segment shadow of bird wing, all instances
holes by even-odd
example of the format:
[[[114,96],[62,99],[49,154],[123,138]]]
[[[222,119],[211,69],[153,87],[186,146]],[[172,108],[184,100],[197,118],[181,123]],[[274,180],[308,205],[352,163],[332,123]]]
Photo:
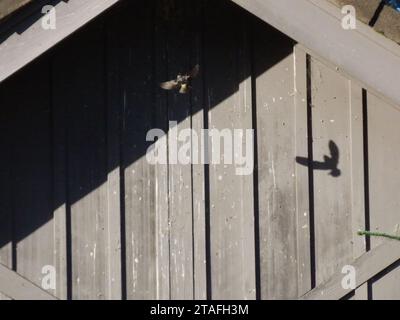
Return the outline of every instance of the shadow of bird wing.
[[[296,157],[296,162],[304,166],[309,166],[309,162],[310,163],[308,158],[302,157]]]
[[[166,82],[160,83],[160,87],[163,89],[168,90],[177,89],[179,86],[178,82],[175,80],[170,80],[172,81],[168,81]]]
[[[337,165],[339,161],[339,149],[335,142],[331,140],[329,142],[329,147],[331,155],[331,160],[337,167]]]
[[[197,77],[198,73],[199,74],[200,67],[198,63],[190,72],[189,74],[188,74],[190,78],[194,78]]]
[[[311,164],[311,168],[317,170],[327,170],[331,169],[331,165],[330,167],[329,163],[316,161],[309,161],[309,159],[304,157],[296,157],[296,162],[304,166],[305,166],[309,167]]]

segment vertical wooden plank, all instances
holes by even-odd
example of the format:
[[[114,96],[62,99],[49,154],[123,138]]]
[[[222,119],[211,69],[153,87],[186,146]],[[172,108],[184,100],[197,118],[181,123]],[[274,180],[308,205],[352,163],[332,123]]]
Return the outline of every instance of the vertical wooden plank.
[[[107,256],[107,213],[108,209],[106,127],[105,88],[103,28],[102,21],[96,23],[83,30],[60,48],[56,55],[54,66],[54,99],[55,108],[59,106],[66,109],[67,133],[67,174],[68,214],[70,214],[70,244],[70,263],[72,299],[103,299],[107,297],[107,276],[106,272]]]
[[[153,9],[152,2],[130,2],[122,5],[115,18],[110,35],[118,34],[118,38],[113,40],[112,47],[112,71],[116,82],[120,84],[112,87],[118,92],[113,93],[113,104],[117,109],[121,109],[121,146],[124,212],[125,216],[126,272],[127,299],[153,299],[157,298],[156,225],[156,220],[154,208],[154,166],[148,163],[145,155],[150,143],[146,141],[146,134],[152,128],[154,83],[153,72]]]
[[[107,287],[106,294],[107,299],[119,300],[125,298],[123,290],[126,285],[121,283],[125,280],[125,269],[122,273],[122,266],[125,266],[125,261],[121,261],[122,257],[126,257],[122,254],[122,250],[121,222],[124,222],[124,216],[121,221],[121,199],[123,198],[120,187],[121,179],[121,137],[120,132],[121,106],[120,81],[119,77],[120,75],[118,66],[119,60],[119,55],[115,52],[118,47],[118,37],[115,37],[115,25],[118,19],[119,10],[113,10],[108,16],[105,22],[105,58],[104,71],[107,75],[106,84],[107,122],[107,201],[108,204],[107,213],[106,233],[108,238],[106,251],[107,259],[106,271],[107,275]]]
[[[8,152],[4,152],[0,158],[0,219],[2,222],[0,225],[0,263],[11,269],[13,266],[13,217],[14,213],[13,206],[13,181],[14,163],[13,154],[14,146],[12,138],[15,128],[15,117],[12,112],[14,105],[11,101],[16,96],[12,94],[13,84],[13,80],[9,80],[0,85],[0,105],[2,106],[0,120],[0,145],[3,150],[8,150]],[[6,296],[0,293],[0,300],[9,300]]]
[[[364,185],[366,182],[364,179],[364,163],[363,110],[363,90],[358,84],[351,80],[349,88],[350,102],[350,140],[351,182],[351,195],[352,203],[351,213],[352,217],[353,251],[353,257],[356,259],[366,252],[366,247],[365,238],[357,235],[358,230],[365,230],[366,225],[365,216],[365,208]],[[359,300],[368,300],[368,285],[364,284],[359,289],[355,290],[354,299]]]
[[[400,169],[397,164],[400,157],[399,147],[400,141],[398,138],[400,131],[396,120],[400,118],[400,108],[389,104],[372,94],[368,93],[367,101],[368,111],[369,164],[370,194],[371,230],[389,233],[396,233],[399,224],[398,211],[399,200],[398,193],[400,183],[398,179]],[[374,247],[381,243],[383,239],[375,237],[371,237],[371,246]]]
[[[167,164],[157,164],[155,167],[155,202],[156,226],[156,241],[157,285],[157,299],[170,299],[170,229],[169,192],[169,181],[168,183],[169,172]],[[154,1],[155,8],[154,35],[154,49],[155,81],[155,86],[168,78],[167,57],[167,44],[168,26],[164,16],[168,14],[168,7],[164,7],[160,1]],[[160,89],[155,90],[155,96],[154,127],[160,129],[168,133],[168,112],[167,93]],[[167,144],[167,135],[161,138],[163,143]]]
[[[397,234],[399,229],[399,198],[400,182],[398,178],[400,174],[399,162],[400,160],[400,129],[397,122],[400,118],[400,108],[384,101],[368,91],[367,99],[368,121],[369,179],[370,197],[370,227],[372,231],[384,232],[391,234]],[[400,271],[398,264],[397,264],[385,271],[371,283],[372,293],[373,300],[386,299],[398,299],[400,296],[399,285],[398,287]],[[376,237],[371,237],[371,247],[373,248],[379,245],[384,239]]]
[[[51,70],[50,79],[52,88],[51,93],[52,110],[53,160],[53,196],[54,218],[55,263],[56,275],[56,296],[60,299],[66,299],[70,298],[68,292],[69,287],[68,280],[69,275],[67,249],[69,245],[67,239],[68,200],[67,189],[67,165],[66,161],[67,157],[67,117],[65,105],[61,104],[56,104],[57,98],[55,95],[60,93],[55,90],[53,81],[58,77],[54,72],[56,68],[55,65],[56,60],[50,58]]]
[[[190,109],[190,94],[182,94],[176,91],[168,93],[168,116],[171,126],[168,133],[169,167],[169,198],[170,226],[170,283],[171,299],[193,299],[193,227],[192,204],[191,155],[190,150],[184,154],[180,154],[180,149],[192,144],[191,135],[180,136],[182,132],[191,128]],[[168,6],[169,15],[165,17],[168,25],[168,79],[175,79],[178,73],[182,74],[189,71],[194,66],[190,66],[190,51],[193,41],[187,26],[189,22],[189,17],[186,9],[191,10],[184,0],[165,1],[164,6]],[[182,159],[186,163],[181,163]]]
[[[271,27],[258,20],[255,23],[254,36],[254,43],[256,82],[257,121],[259,212],[261,299],[288,299],[297,297],[296,218],[295,152],[295,126],[293,41]]]
[[[54,266],[54,248],[52,188],[51,118],[49,98],[50,94],[48,61],[39,60],[21,73],[14,83],[15,88],[8,93],[13,97],[12,107],[15,113],[14,131],[12,136],[14,147],[13,172],[14,188],[12,197],[14,202],[14,233],[15,249],[14,266],[19,274],[41,287],[44,275],[42,271],[44,266]],[[48,291],[54,295],[53,290]]]
[[[365,210],[364,187],[364,149],[363,126],[363,106],[362,89],[359,85],[352,81],[350,84],[350,112],[351,146],[350,155],[351,159],[352,205],[353,231],[354,236],[353,245],[353,250],[355,259],[362,255],[366,250],[365,238],[357,236],[357,231],[365,229]]]
[[[194,299],[203,300],[207,299],[207,277],[206,254],[205,203],[205,167],[198,153],[197,156],[192,148],[192,191],[193,223],[193,266],[194,288]],[[195,65],[196,63],[200,63],[200,73],[197,80],[193,81],[193,88],[191,98],[191,126],[193,130],[192,147],[195,146],[194,138],[197,142],[201,142],[201,130],[205,128],[204,118],[205,112],[203,108],[204,104],[203,93],[204,93],[203,76],[205,66],[203,64],[203,26],[204,22],[203,18],[203,3],[199,1],[190,4],[189,17],[189,21],[188,25],[191,31],[191,35],[193,39],[191,59],[191,65]]]
[[[351,213],[352,208],[351,189],[350,135],[349,86],[349,80],[312,57],[311,62],[311,92],[312,114],[314,189],[315,241],[316,263],[316,285],[320,284],[325,281],[336,272],[340,271],[344,265],[349,264],[353,259],[352,243],[353,239]]]
[[[297,231],[297,240],[298,292],[299,297],[311,290],[312,283],[311,279],[312,275],[311,258],[311,248],[310,237],[311,223],[310,218],[309,171],[307,167],[296,163],[296,209]],[[294,51],[295,66],[294,70],[295,86],[295,122],[296,156],[304,157],[308,157],[308,139],[312,137],[308,137],[307,100],[307,53],[298,45],[296,45]]]
[[[252,129],[251,92],[251,82],[247,40],[245,34],[244,19],[239,8],[226,1],[206,1],[206,26],[205,44],[207,48],[205,55],[209,128],[221,130],[228,129],[228,139],[221,138],[221,152],[220,158],[210,159],[210,207],[211,271],[212,299],[255,299],[255,263],[254,230],[253,174],[238,176],[235,169],[239,166],[224,163],[224,159],[228,162],[222,152],[226,151],[233,156],[234,152],[227,144],[224,149],[223,142],[232,139],[234,129]],[[222,160],[219,165],[216,160]],[[217,143],[218,138],[212,142]],[[242,137],[247,137],[245,132]]]

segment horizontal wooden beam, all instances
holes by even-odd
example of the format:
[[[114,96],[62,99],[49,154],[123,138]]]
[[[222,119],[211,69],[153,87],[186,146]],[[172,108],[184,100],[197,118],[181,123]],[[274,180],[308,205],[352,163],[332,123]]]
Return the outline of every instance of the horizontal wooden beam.
[[[45,30],[42,26],[41,16],[32,15],[20,23],[24,30],[20,32],[14,32],[0,43],[0,83],[33,60],[51,48],[65,38],[120,0],[70,0],[66,2],[62,1],[55,4],[56,14],[56,29]],[[12,28],[19,31],[19,26],[17,25]]]
[[[400,259],[400,241],[386,240],[382,244],[362,255],[351,264],[355,268],[356,274],[356,287],[358,288],[380,272],[384,270],[391,265]],[[306,300],[338,300],[353,291],[352,289],[344,289],[341,283],[344,276],[340,271],[331,278],[331,279],[302,296],[301,299]]]
[[[25,278],[1,264],[0,265],[0,293],[2,293],[8,297],[15,300],[56,300],[57,298]]]
[[[323,0],[231,0],[239,5],[326,59],[356,79],[362,82],[367,88],[372,89],[386,97],[396,104],[400,106],[400,91],[398,87],[398,76],[400,72],[400,46],[376,32],[370,27],[359,21],[355,30],[344,30],[341,23],[343,16],[340,9],[327,1]]]

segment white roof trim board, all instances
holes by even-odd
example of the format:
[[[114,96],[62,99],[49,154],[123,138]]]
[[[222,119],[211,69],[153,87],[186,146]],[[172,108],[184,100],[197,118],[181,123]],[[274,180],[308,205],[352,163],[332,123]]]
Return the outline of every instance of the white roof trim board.
[[[356,79],[389,99],[396,104],[400,105],[399,77],[400,73],[400,46],[394,42],[377,33],[373,29],[358,20],[356,30],[344,30],[341,25],[343,16],[340,9],[327,1],[315,0],[231,0],[297,41],[314,52],[323,57]]]
[[[67,2],[60,2],[54,6],[56,10],[56,30],[46,30],[42,28],[42,23],[41,18],[33,22],[25,31],[20,34],[15,32],[0,44],[0,82],[1,82],[30,62],[51,48],[78,29],[120,0],[70,0]]]

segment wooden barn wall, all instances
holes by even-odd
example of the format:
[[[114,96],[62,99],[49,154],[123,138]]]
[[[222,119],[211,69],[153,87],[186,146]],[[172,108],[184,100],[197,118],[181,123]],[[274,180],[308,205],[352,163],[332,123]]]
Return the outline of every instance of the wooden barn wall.
[[[299,297],[328,279],[366,251],[378,245],[378,240],[366,241],[355,233],[366,228],[394,233],[398,224],[399,191],[400,133],[400,109],[367,90],[271,27],[249,15],[227,0],[204,1],[164,0],[160,1],[125,1],[71,37],[0,86],[0,217],[0,262],[38,285],[43,282],[42,266],[53,265],[57,272],[57,289],[48,291],[62,299],[289,299]],[[191,128],[198,132],[204,128],[254,129],[254,172],[246,176],[235,175],[235,166],[222,164],[152,165],[146,160],[146,152],[151,143],[146,141],[146,133],[154,127],[168,131],[169,121],[178,121],[165,138],[170,144],[175,130]],[[400,298],[400,273],[397,263],[379,274],[348,297],[354,299]],[[178,72],[187,70],[200,63],[201,72],[190,94],[167,93],[158,87],[158,83],[174,77]]]

